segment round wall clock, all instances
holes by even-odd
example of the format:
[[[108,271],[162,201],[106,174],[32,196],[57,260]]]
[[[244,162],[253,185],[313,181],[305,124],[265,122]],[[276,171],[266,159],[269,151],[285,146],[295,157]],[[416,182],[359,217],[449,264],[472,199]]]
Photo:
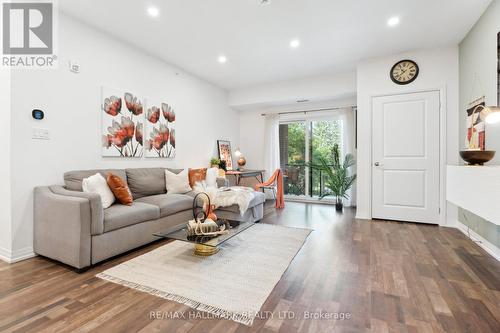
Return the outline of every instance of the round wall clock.
[[[396,63],[392,68],[390,72],[390,77],[393,82],[400,85],[404,85],[412,83],[418,76],[419,72],[419,68],[416,62],[409,60],[403,60]]]

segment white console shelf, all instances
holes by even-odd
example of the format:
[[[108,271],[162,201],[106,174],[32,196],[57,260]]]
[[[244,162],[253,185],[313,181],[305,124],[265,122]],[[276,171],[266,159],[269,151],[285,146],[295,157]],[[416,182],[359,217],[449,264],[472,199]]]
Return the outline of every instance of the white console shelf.
[[[455,205],[461,207],[486,220],[500,226],[500,166],[455,166],[447,165],[447,182],[446,200]]]

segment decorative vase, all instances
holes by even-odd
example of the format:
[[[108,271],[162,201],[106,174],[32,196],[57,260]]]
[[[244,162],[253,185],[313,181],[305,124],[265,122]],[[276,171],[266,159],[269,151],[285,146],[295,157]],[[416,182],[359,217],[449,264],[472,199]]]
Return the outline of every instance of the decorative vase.
[[[342,200],[341,198],[337,198],[335,205],[336,212],[337,211],[342,211],[343,209],[343,205]]]
[[[218,175],[219,178],[225,178],[226,174],[225,170],[221,168],[219,168]]]
[[[243,169],[246,164],[246,160],[242,155],[237,161],[239,168],[239,170],[243,170]]]

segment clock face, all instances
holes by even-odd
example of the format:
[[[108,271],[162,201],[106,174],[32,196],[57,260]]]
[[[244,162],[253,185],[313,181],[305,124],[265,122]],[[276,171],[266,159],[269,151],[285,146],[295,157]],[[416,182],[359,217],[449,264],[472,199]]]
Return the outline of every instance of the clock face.
[[[414,81],[417,77],[419,73],[419,69],[417,64],[413,61],[409,60],[402,60],[394,65],[391,70],[390,76],[393,82],[397,84],[403,85],[408,84]]]

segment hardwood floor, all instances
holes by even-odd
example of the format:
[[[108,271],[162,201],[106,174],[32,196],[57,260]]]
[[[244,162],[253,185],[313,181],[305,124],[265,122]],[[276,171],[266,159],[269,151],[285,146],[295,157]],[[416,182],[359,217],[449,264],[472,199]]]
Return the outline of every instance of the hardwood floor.
[[[95,278],[96,273],[165,244],[159,242],[99,265],[80,275],[67,267],[40,257],[9,265],[0,261],[0,332],[67,332],[84,331],[109,332],[316,332],[500,332],[500,264],[457,230],[426,225],[381,221],[354,220],[352,209],[338,215],[331,206],[314,204],[288,203],[284,211],[271,210],[262,222],[297,227],[305,227],[315,229],[262,308],[261,318],[257,319],[251,328],[231,321],[215,319],[203,319],[203,314],[182,305]],[[343,320],[323,319],[313,320],[301,318],[307,312],[316,315],[334,313],[350,316]],[[177,312],[187,317],[175,319],[151,319],[151,311],[163,313]],[[300,318],[283,318],[292,314]]]

